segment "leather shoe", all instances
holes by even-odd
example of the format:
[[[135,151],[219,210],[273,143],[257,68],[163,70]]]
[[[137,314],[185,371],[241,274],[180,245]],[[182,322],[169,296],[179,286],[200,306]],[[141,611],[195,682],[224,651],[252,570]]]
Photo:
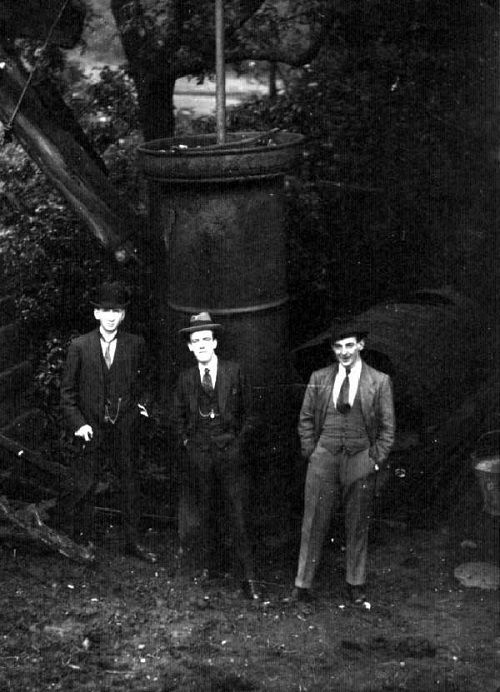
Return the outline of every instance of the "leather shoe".
[[[291,597],[292,602],[298,602],[311,603],[314,599],[311,593],[310,589],[306,588],[298,587],[294,587]]]
[[[347,584],[347,591],[349,600],[353,605],[357,606],[361,606],[365,603],[366,599],[366,594],[364,585],[355,585]]]
[[[151,564],[155,564],[158,560],[158,556],[154,553],[148,550],[142,545],[138,543],[133,543],[126,546],[126,553],[142,560]]]
[[[258,590],[256,583],[253,579],[247,579],[242,581],[242,590],[246,598],[253,601],[257,601],[260,600],[261,596]]]

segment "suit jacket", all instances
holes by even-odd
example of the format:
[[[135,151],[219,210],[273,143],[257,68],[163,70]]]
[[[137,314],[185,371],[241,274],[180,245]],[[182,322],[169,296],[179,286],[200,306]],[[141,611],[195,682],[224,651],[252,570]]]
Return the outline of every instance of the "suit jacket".
[[[363,417],[370,442],[369,456],[372,461],[382,467],[388,456],[394,442],[395,428],[395,420],[391,381],[389,376],[369,366],[363,361],[358,389]],[[312,454],[321,435],[326,416],[327,408],[332,396],[334,381],[338,371],[338,363],[313,372],[306,390],[299,418],[298,430],[303,456],[307,458]]]
[[[236,437],[244,439],[254,426],[253,418],[250,413],[251,409],[249,390],[238,363],[220,360],[218,362],[216,387],[218,395],[218,403],[220,416],[221,432]],[[179,444],[184,444],[194,433],[199,417],[199,404],[198,400],[200,376],[198,364],[180,373],[174,394],[173,409],[173,421]]]
[[[75,431],[85,424],[97,427],[103,424],[105,411],[105,389],[99,328],[73,340],[69,347],[61,385],[61,408],[66,422],[71,431]],[[120,411],[117,423],[138,414],[137,403],[145,403],[142,390],[146,357],[145,340],[139,336],[119,331],[117,335],[117,345],[110,373],[108,396],[114,408],[119,397],[121,397]]]

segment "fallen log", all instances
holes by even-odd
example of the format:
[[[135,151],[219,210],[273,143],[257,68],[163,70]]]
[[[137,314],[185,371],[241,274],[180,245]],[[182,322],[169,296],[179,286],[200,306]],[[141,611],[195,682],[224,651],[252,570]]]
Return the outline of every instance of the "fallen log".
[[[92,563],[95,559],[95,549],[92,543],[84,546],[78,544],[64,534],[56,531],[45,524],[42,518],[43,510],[35,504],[22,503],[21,508],[13,509],[5,496],[0,496],[0,518],[8,521],[34,541],[42,543],[50,548],[55,550],[65,557],[81,563]]]

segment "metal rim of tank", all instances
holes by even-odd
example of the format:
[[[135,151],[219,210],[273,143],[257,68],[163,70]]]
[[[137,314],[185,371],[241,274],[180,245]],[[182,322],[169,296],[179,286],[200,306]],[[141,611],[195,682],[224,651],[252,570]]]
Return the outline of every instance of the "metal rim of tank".
[[[277,176],[296,166],[301,156],[301,148],[305,138],[302,134],[278,131],[270,133],[254,131],[227,133],[228,140],[222,145],[217,145],[215,134],[183,136],[149,141],[138,147],[139,159],[143,172],[149,179],[172,182],[187,182],[194,179],[215,182],[229,179],[236,180]],[[269,141],[260,145],[259,140],[269,135]]]

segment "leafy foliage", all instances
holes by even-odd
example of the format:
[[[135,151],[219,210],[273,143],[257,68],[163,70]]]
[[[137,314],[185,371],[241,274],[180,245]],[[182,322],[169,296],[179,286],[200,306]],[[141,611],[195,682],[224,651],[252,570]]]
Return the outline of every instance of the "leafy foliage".
[[[97,243],[91,239],[43,176],[19,148],[13,145],[4,151],[0,161],[1,176],[4,181],[4,193],[16,201],[16,207],[4,216],[4,226],[1,241],[1,259],[4,278],[4,291],[13,294],[18,301],[19,313],[27,331],[34,337],[57,325],[60,329],[73,328],[85,322],[85,307],[89,297],[89,286],[110,268],[109,261]]]
[[[95,81],[86,80],[82,83],[83,87],[77,95],[76,111],[82,126],[94,143],[98,151],[102,154],[110,145],[115,144],[139,130],[139,109],[135,87],[133,82],[123,68],[113,68],[106,66],[99,72],[99,79]]]
[[[459,7],[447,0],[431,3],[417,0],[411,3],[371,2],[353,9],[341,19],[316,60],[296,73],[286,92],[274,102],[264,98],[241,106],[230,115],[231,129],[271,129],[276,127],[304,133],[308,138],[303,175],[308,184],[294,187],[291,199],[291,281],[295,291],[302,294],[304,285],[322,291],[331,305],[348,302],[352,311],[386,296],[398,296],[417,287],[451,285],[465,292],[492,291],[483,270],[484,243],[492,244],[494,221],[493,163],[490,154],[499,133],[489,117],[497,76],[497,59],[491,54],[495,44],[486,19],[472,4]]]

